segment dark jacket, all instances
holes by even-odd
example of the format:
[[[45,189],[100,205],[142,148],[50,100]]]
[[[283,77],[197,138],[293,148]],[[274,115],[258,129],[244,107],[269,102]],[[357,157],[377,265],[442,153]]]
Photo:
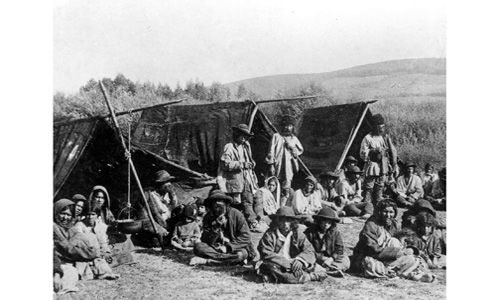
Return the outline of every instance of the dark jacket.
[[[252,253],[252,244],[249,227],[242,213],[239,211],[231,207],[227,207],[226,215],[227,222],[225,226],[221,229],[225,237],[229,239],[230,243],[225,245],[232,251],[245,249],[250,253]],[[203,233],[201,239],[201,241],[210,245],[214,245],[214,233],[218,232],[219,229],[214,224],[216,217],[210,212],[203,218]]]
[[[412,246],[418,249],[421,255],[424,255],[432,259],[436,256],[443,254],[441,244],[440,237],[435,230],[426,241],[417,235],[412,235],[410,239],[407,240],[408,245]]]
[[[372,257],[376,259],[381,259],[381,254],[384,249],[384,255],[388,249],[381,246],[379,246],[378,239],[381,237],[384,226],[379,224],[378,219],[377,221],[376,216],[373,216],[369,219],[368,219],[359,235],[359,240],[353,251],[355,257],[363,257],[368,256]],[[394,218],[389,226],[384,228],[393,236],[400,228],[399,224]],[[395,254],[398,251],[394,251]]]
[[[288,269],[291,267],[291,261],[278,254],[283,246],[283,242],[279,240],[277,233],[277,228],[273,227],[267,230],[260,241],[258,248],[261,258],[261,260],[274,263]],[[314,248],[304,234],[295,230],[291,238],[290,253],[290,257],[293,258],[299,257],[306,262],[312,267],[316,263],[316,258]]]
[[[320,238],[319,233],[320,229],[316,226],[312,226],[304,232],[306,236],[313,246],[315,250],[316,256],[317,261],[321,262],[328,257],[333,258],[335,262],[342,263],[344,256],[344,245],[342,237],[340,231],[335,227],[330,229],[326,232],[322,238]],[[322,251],[323,245],[325,246],[325,250]]]

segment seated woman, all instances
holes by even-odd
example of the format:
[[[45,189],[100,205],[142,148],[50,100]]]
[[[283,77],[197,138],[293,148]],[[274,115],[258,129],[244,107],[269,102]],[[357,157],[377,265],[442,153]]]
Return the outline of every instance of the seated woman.
[[[414,255],[413,249],[409,248],[405,248],[401,242],[392,236],[401,228],[396,220],[397,208],[396,204],[389,199],[384,199],[378,203],[374,214],[366,223],[359,235],[359,240],[353,251],[353,268],[362,272],[365,277],[372,278],[378,278],[399,277],[426,282],[431,282],[435,279],[434,275],[424,270],[420,260]]]
[[[340,219],[335,211],[328,207],[325,207],[320,210],[318,214],[314,216],[315,224],[307,229],[304,233],[315,249],[316,255],[316,263],[326,269],[329,275],[343,277],[343,271],[346,271],[350,266],[349,258],[344,253],[344,245],[342,236],[336,225],[340,222]]]
[[[53,235],[56,254],[61,262],[61,268],[63,272],[63,279],[66,275],[66,272],[70,273],[74,273],[76,268],[78,276],[83,279],[115,279],[120,276],[113,273],[106,261],[101,258],[100,247],[95,235],[85,230],[85,225],[80,222],[74,224],[74,219],[72,211],[74,203],[70,200],[66,199],[61,199],[54,204],[54,230]]]
[[[86,197],[80,194],[74,194],[71,199],[74,203],[75,204],[74,208],[75,212],[74,211],[75,221],[82,221],[85,216],[83,215],[83,211],[86,206],[87,206],[88,200]]]
[[[194,245],[200,241],[201,236],[201,232],[197,222],[196,223],[197,212],[195,208],[191,205],[186,205],[183,210],[183,220],[177,223],[174,229],[171,241],[171,245],[175,248],[179,250],[186,251],[193,251]]]
[[[86,225],[91,227],[98,237],[101,244],[104,240],[107,248],[103,250],[108,253],[107,259],[111,266],[115,266],[135,262],[135,259],[132,254],[135,249],[134,245],[130,239],[129,235],[124,234],[118,231],[115,222],[115,218],[111,210],[111,200],[107,189],[103,186],[98,185],[94,186],[89,196],[89,200],[86,207],[87,211],[87,218],[92,217],[92,220],[87,220]],[[88,222],[92,222],[91,226]]]
[[[281,190],[279,181],[277,177],[273,176],[268,178],[265,182],[264,187],[258,189],[255,195],[254,207],[255,206],[259,207],[257,216],[259,220],[265,222],[268,226],[271,220],[270,220],[269,216],[275,214],[277,210],[281,207],[281,197],[280,192]],[[268,227],[263,231],[267,230]]]
[[[294,213],[292,209],[288,207],[281,207],[272,217],[271,225],[260,241],[258,248],[261,260],[256,264],[257,274],[261,275],[263,282],[284,283],[303,283],[311,281],[323,281],[327,276],[325,272],[314,272],[316,259],[314,249],[304,234],[298,230],[297,222],[298,218]]]
[[[320,189],[317,189],[316,184],[317,184],[316,179],[312,176],[308,176],[305,180],[305,184],[303,188],[295,191],[295,196],[293,200],[292,205],[294,211],[296,215],[300,216],[305,224],[310,224],[314,223],[312,216],[318,213],[322,207],[321,198],[321,193]]]
[[[416,234],[411,235],[409,239],[406,240],[407,244],[412,246],[418,249],[420,255],[431,269],[446,268],[446,257],[443,253],[441,243],[441,236],[436,229],[436,221],[433,215],[428,212],[420,212],[416,217]]]

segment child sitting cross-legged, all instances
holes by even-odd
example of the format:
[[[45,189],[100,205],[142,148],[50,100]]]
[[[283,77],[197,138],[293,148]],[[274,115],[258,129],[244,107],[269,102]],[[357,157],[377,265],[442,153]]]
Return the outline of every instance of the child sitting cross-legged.
[[[350,266],[350,262],[348,256],[344,254],[344,244],[341,234],[336,225],[340,222],[340,219],[335,211],[329,207],[325,207],[320,210],[318,214],[313,216],[315,223],[304,232],[306,236],[313,246],[316,253],[316,263],[318,264],[327,270],[327,274],[337,277],[344,277],[343,271],[347,270]]]
[[[183,219],[175,225],[175,227],[172,238],[171,243],[174,248],[185,251],[193,251],[195,243],[199,242],[201,237],[201,232],[198,223],[196,222],[197,212],[195,208],[190,205],[186,205],[183,210]]]

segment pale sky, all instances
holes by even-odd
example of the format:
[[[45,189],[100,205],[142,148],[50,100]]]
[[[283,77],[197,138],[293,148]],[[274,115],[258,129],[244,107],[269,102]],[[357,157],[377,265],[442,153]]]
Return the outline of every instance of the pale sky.
[[[179,82],[183,87],[190,78],[210,84],[214,81],[225,83],[253,77],[279,74],[327,72],[358,65],[395,59],[433,57],[446,57],[446,21],[444,1],[291,1],[181,0],[135,1],[127,0],[56,0],[54,8],[54,91],[73,93],[91,78],[113,77],[120,73],[133,80],[168,83],[172,88]]]

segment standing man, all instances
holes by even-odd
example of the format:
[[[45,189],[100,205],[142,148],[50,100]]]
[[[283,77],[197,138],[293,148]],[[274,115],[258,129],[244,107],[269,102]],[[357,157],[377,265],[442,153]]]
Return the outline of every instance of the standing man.
[[[277,176],[283,188],[291,187],[291,183],[295,174],[299,171],[298,157],[302,154],[304,150],[302,145],[294,133],[294,123],[291,116],[284,116],[282,124],[282,134],[278,133],[275,133],[272,138],[268,154],[266,158],[266,162],[269,166],[270,176]]]
[[[361,144],[360,151],[360,158],[365,161],[364,173],[365,175],[364,185],[365,193],[365,201],[374,203],[375,204],[383,198],[383,190],[389,174],[393,172],[397,173],[397,151],[391,140],[390,136],[386,134],[384,118],[379,114],[377,114],[372,117],[373,125],[372,132],[365,136]]]
[[[253,208],[253,194],[258,190],[257,178],[254,171],[255,163],[252,157],[252,153],[248,139],[253,136],[249,128],[246,124],[240,124],[233,127],[233,141],[225,145],[220,161],[217,179],[219,189],[233,198],[232,205],[236,207],[242,207],[245,217],[251,226],[258,226],[256,219],[256,214]]]

